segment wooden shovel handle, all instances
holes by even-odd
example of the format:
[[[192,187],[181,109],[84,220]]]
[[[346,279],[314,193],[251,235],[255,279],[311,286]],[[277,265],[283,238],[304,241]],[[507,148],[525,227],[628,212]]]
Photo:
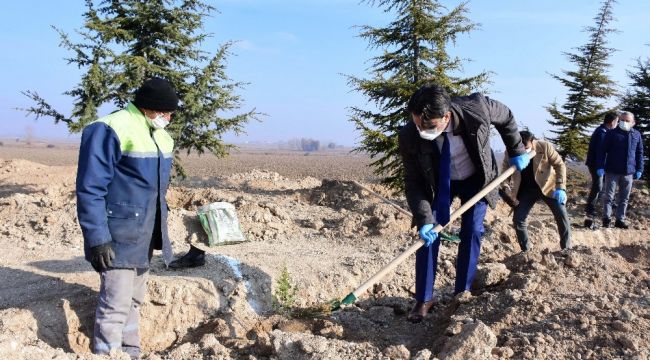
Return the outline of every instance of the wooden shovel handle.
[[[505,171],[487,185],[479,192],[462,205],[462,206],[451,214],[449,222],[444,226],[439,224],[432,230],[439,233],[447,226],[460,216],[491,191],[500,185],[505,180],[509,177],[516,171],[516,167],[512,165]],[[395,258],[383,268],[352,292],[357,299],[371,286],[382,278],[400,264],[423,245],[423,242],[419,241],[412,245],[400,255]],[[532,159],[537,153],[530,151],[529,156],[531,163],[527,166],[532,166]],[[391,203],[390,200],[384,199]]]

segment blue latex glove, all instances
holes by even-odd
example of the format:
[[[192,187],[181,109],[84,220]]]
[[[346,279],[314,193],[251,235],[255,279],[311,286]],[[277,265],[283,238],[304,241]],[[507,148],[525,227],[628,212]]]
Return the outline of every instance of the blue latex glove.
[[[510,165],[515,165],[518,171],[522,171],[528,165],[530,161],[530,157],[528,153],[526,153],[510,158],[509,161]]]
[[[637,171],[634,175],[634,179],[636,179],[637,180],[641,178],[642,174],[642,172],[641,171]]]
[[[420,238],[422,239],[427,247],[431,245],[436,241],[438,237],[438,233],[434,231],[433,232],[434,225],[432,224],[425,224],[420,228],[419,233]]]
[[[555,198],[560,206],[565,204],[567,200],[567,196],[565,190],[561,189],[556,189],[553,194],[553,198]]]
[[[603,169],[598,169],[597,168],[596,173],[598,177],[603,177],[605,173],[605,170]]]

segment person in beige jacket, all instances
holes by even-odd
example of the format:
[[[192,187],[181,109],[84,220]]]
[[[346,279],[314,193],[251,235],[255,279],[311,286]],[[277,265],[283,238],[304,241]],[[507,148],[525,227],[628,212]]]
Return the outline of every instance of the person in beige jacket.
[[[567,199],[566,192],[566,167],[560,155],[549,142],[535,139],[533,134],[528,131],[520,131],[521,137],[527,150],[534,149],[537,155],[532,159],[532,165],[520,172],[516,172],[510,177],[511,189],[511,197],[516,198],[518,202],[514,209],[513,220],[518,241],[523,251],[529,251],[532,247],[529,242],[526,220],[531,209],[537,201],[542,200],[548,205],[552,212],[556,221],[560,238],[560,245],[562,249],[571,249],[571,239],[570,224],[565,204]],[[509,168],[507,157],[503,165],[503,170]]]

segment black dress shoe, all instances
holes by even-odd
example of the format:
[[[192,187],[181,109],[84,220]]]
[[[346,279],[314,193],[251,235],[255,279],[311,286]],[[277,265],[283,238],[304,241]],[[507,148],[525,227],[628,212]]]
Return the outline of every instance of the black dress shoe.
[[[624,229],[629,229],[629,224],[622,220],[616,220],[614,226],[614,227]]]
[[[189,268],[201,266],[205,265],[205,252],[193,246],[191,246],[190,250],[186,254],[179,258],[171,262],[168,266],[171,269],[176,269]]]
[[[425,302],[417,301],[415,305],[409,314],[407,320],[413,323],[420,323],[437,301],[431,300]]]
[[[609,219],[603,218],[602,223],[602,227],[605,228],[609,228],[610,224],[611,224],[611,220]]]

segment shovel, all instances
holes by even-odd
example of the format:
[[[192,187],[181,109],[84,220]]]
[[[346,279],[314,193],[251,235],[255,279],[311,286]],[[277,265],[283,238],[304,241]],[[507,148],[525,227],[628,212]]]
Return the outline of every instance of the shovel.
[[[387,273],[391,271],[422,246],[424,242],[418,241],[412,245],[383,268],[340,301],[332,301],[332,311],[337,310],[343,305],[348,305],[352,304],[371,286],[384,277]],[[450,215],[450,221],[444,226],[439,224],[432,230],[440,234],[442,230],[460,216],[477,202],[498,186],[516,171],[516,167],[513,165],[506,170],[483,188],[483,189]],[[532,160],[535,155],[535,151],[530,151],[529,156],[531,163],[527,166],[532,166]]]

